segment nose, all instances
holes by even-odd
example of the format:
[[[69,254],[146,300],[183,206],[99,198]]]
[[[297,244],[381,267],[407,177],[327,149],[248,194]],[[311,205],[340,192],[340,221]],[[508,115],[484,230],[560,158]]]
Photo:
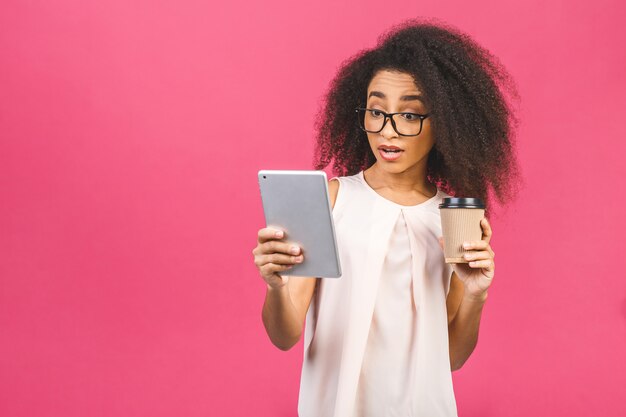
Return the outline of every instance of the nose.
[[[392,123],[391,117],[389,117],[385,120],[385,124],[382,131],[379,133],[386,139],[398,136],[396,131],[394,129]]]

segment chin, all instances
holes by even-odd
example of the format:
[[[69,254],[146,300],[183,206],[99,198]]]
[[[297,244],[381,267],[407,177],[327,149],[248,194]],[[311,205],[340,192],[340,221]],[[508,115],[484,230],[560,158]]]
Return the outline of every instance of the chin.
[[[390,162],[383,160],[377,159],[377,165],[380,170],[385,171],[391,173],[397,173],[405,171],[407,167],[405,163],[391,162]]]

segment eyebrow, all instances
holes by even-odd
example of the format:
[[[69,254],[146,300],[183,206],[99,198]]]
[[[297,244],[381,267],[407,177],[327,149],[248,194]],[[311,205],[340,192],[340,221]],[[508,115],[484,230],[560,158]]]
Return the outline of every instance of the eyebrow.
[[[405,95],[400,97],[401,102],[402,101],[409,101],[418,100],[422,102],[423,103],[424,102],[421,95]],[[368,98],[373,96],[378,97],[382,99],[386,98],[385,94],[379,91],[371,91],[368,97]]]

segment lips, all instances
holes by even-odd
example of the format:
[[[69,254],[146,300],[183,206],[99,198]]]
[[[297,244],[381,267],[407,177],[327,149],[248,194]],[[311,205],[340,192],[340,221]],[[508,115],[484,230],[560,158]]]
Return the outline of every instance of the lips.
[[[398,150],[402,151],[402,149],[396,146],[386,145],[381,145],[377,148],[379,149],[386,150]]]

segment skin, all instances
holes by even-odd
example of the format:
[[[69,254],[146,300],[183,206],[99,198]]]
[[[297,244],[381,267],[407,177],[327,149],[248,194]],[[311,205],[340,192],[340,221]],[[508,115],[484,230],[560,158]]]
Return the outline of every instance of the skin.
[[[303,261],[304,254],[298,249],[290,254],[290,243],[275,235],[277,230],[266,228],[259,230],[257,247],[253,251],[255,263],[268,286],[263,311],[263,321],[272,342],[282,350],[289,350],[301,337],[302,327],[317,281],[316,277],[298,277],[294,281],[285,275],[281,278],[275,272],[288,270],[290,265]],[[428,154],[436,141],[428,118],[423,121],[422,130],[418,136],[409,137],[397,135],[389,120],[382,131],[377,133],[367,133],[369,144],[377,160],[363,175],[369,186],[385,198],[401,205],[417,205],[435,196],[437,189],[435,185],[428,182],[426,174]],[[477,342],[481,313],[495,272],[494,253],[489,243],[493,233],[486,217],[481,222],[483,233],[482,240],[468,242],[466,258],[471,261],[466,264],[453,264],[453,271],[446,303],[448,315],[451,371],[460,369],[472,352]],[[428,111],[423,102],[416,98],[402,100],[402,96],[418,96],[423,95],[410,74],[393,71],[381,70],[372,78],[367,91],[367,107],[388,112],[410,112],[427,115]],[[381,144],[392,145],[404,150],[396,161],[385,161],[380,154],[378,148]],[[328,186],[333,208],[339,187],[337,181],[329,181]],[[443,236],[438,239],[443,251]]]

